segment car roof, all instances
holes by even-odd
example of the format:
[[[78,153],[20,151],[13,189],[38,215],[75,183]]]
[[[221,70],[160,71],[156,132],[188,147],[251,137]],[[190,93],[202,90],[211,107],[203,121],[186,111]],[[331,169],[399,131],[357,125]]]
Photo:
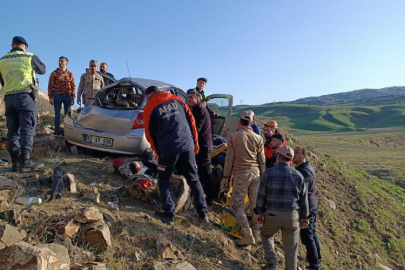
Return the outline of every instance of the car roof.
[[[156,80],[147,79],[141,78],[133,78],[125,77],[119,80],[115,83],[113,84],[119,84],[123,82],[133,82],[141,86],[146,89],[147,88],[150,86],[155,86],[159,88],[173,87],[178,88],[178,87],[168,83]]]

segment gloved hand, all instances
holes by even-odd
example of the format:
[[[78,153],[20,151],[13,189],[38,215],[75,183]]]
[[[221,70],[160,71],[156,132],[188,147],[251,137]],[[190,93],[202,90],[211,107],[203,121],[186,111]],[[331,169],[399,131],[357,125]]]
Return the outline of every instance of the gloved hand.
[[[194,146],[194,154],[197,155],[200,149],[199,145],[197,142]]]
[[[221,180],[220,189],[220,193],[227,191],[229,188],[229,178],[224,178]]]

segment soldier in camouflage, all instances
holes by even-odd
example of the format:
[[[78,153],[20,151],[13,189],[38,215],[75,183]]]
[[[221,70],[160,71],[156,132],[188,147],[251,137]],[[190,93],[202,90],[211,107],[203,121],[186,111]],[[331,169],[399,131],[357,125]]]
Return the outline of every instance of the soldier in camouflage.
[[[104,81],[102,76],[97,73],[98,64],[97,60],[90,60],[89,67],[89,72],[84,73],[81,77],[77,95],[77,103],[81,106],[81,100],[83,96],[83,102],[85,106],[88,106],[94,99],[96,95],[100,90],[100,89],[104,87]]]

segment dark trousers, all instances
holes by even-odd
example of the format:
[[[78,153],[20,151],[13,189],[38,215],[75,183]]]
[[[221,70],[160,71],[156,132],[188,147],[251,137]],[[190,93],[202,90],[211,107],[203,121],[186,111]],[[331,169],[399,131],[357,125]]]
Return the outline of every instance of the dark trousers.
[[[198,168],[198,172],[200,179],[202,185],[205,193],[206,197],[207,204],[212,204],[212,202],[214,195],[214,189],[213,182],[214,182],[212,170],[211,166],[210,151],[205,147],[201,147],[200,151],[199,152],[196,156],[196,161]]]
[[[18,94],[8,95],[5,96],[5,110],[8,132],[7,134],[8,148],[10,155],[18,155],[21,153],[25,154],[32,152],[36,123],[37,125],[37,111],[36,102],[30,93],[19,93]]]
[[[307,260],[311,267],[318,268],[320,267],[321,259],[322,259],[320,251],[320,245],[318,237],[316,231],[316,221],[318,212],[318,208],[311,208],[310,211],[310,215],[309,217],[310,223],[308,227],[304,229],[301,229],[300,234],[302,243],[306,246],[307,254]]]
[[[65,117],[66,116],[71,106],[71,96],[67,94],[55,94],[54,97],[55,120],[55,133],[56,135],[60,135],[60,119],[61,107],[63,103]]]
[[[167,217],[173,217],[175,214],[175,205],[170,187],[170,179],[176,164],[180,174],[186,178],[187,182],[191,189],[197,211],[200,216],[207,212],[207,205],[204,196],[204,192],[201,184],[198,178],[196,162],[193,150],[179,154],[173,155],[160,155],[158,162],[158,173],[159,191],[160,191],[163,209]]]

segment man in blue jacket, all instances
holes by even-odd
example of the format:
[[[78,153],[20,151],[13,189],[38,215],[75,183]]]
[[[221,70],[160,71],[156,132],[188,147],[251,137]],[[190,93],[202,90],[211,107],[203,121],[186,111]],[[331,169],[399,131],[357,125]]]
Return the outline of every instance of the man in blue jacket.
[[[156,213],[162,217],[163,222],[167,224],[172,225],[174,221],[175,209],[175,204],[170,189],[170,179],[176,164],[180,173],[185,177],[194,197],[196,210],[202,222],[208,222],[206,214],[208,209],[204,196],[204,192],[198,177],[195,156],[199,151],[198,136],[193,115],[182,99],[167,92],[162,92],[155,86],[151,86],[146,89],[146,94],[148,101],[144,109],[145,129],[145,135],[158,157],[158,175],[159,187],[164,213]]]

